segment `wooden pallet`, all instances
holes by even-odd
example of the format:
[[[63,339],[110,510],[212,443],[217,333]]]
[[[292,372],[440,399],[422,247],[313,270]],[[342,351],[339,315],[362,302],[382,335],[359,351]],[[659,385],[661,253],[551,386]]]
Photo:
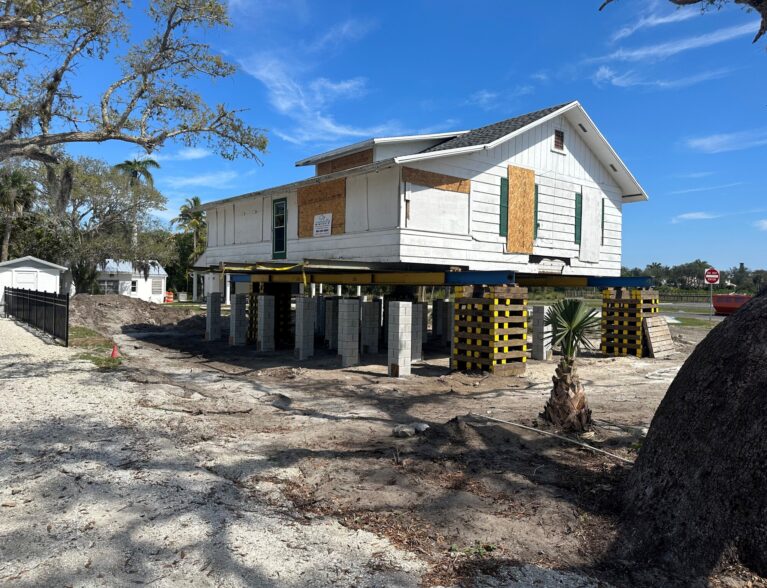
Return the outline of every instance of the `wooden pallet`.
[[[675,351],[673,340],[665,317],[659,316],[654,316],[643,319],[643,330],[650,357],[665,357],[671,354]]]

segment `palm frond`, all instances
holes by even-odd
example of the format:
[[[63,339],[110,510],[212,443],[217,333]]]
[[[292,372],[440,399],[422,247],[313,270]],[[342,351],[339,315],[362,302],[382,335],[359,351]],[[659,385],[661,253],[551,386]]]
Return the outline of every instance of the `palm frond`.
[[[566,299],[557,302],[548,309],[544,321],[545,325],[551,326],[550,338],[553,346],[558,346],[567,360],[573,360],[581,348],[594,349],[590,338],[599,332],[600,318],[598,311],[585,305],[582,300]]]

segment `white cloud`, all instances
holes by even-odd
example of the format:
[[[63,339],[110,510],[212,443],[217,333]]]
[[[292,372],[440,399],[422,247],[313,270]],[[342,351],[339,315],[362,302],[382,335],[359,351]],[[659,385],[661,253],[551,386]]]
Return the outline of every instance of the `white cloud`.
[[[758,229],[763,231],[767,231],[767,219],[761,219],[756,222],[755,225]]]
[[[721,185],[700,187],[678,190],[670,192],[670,194],[675,195],[702,192],[711,191],[730,188],[742,185],[744,182],[736,182],[734,183],[725,184]]]
[[[767,128],[761,128],[752,130],[728,133],[714,134],[695,138],[687,139],[686,144],[689,148],[698,151],[711,154],[749,149],[758,147],[767,146]]]
[[[285,140],[295,143],[318,142],[331,143],[339,139],[368,137],[384,134],[394,134],[402,130],[397,122],[389,122],[369,127],[358,127],[338,122],[327,110],[335,102],[341,99],[352,99],[364,95],[367,91],[365,79],[361,78],[337,81],[319,78],[310,81],[306,84],[299,82],[293,75],[296,70],[283,61],[274,57],[259,55],[241,61],[241,65],[246,72],[263,83],[267,90],[270,103],[279,112],[291,118],[296,125],[288,131],[274,129],[275,133]]]
[[[723,78],[731,73],[732,69],[724,69],[710,70],[688,76],[671,79],[645,79],[633,70],[620,74],[612,68],[606,65],[601,65],[592,76],[592,80],[598,87],[607,84],[622,88],[637,87],[643,87],[649,89],[676,89],[690,86],[712,80]]]
[[[676,216],[672,218],[672,223],[676,224],[684,221],[699,220],[707,220],[719,218],[721,217],[721,215],[705,212],[700,211],[698,212],[694,212],[684,213]]]
[[[541,70],[531,75],[531,78],[541,83],[543,83],[548,82],[550,78],[549,73],[543,70]]]
[[[607,55],[589,60],[593,62],[618,61],[631,62],[654,61],[665,59],[686,51],[708,47],[744,36],[755,34],[759,27],[759,22],[751,22],[722,29],[709,33],[631,49],[621,48]]]
[[[336,48],[341,45],[347,42],[353,42],[362,38],[375,27],[374,21],[355,19],[349,19],[345,21],[335,25],[318,37],[307,46],[307,50],[311,52],[321,52]]]
[[[654,11],[640,18],[635,22],[620,29],[612,35],[611,40],[614,42],[628,37],[641,30],[668,24],[685,21],[701,14],[700,10],[692,9],[684,9],[680,8],[672,12],[664,14],[660,14]]]
[[[698,179],[714,175],[715,172],[711,171],[703,171],[701,172],[693,172],[677,174],[677,178],[694,179]]]
[[[185,188],[199,187],[210,188],[228,188],[232,186],[232,181],[238,177],[238,173],[234,171],[221,171],[219,172],[212,172],[195,175],[181,176],[162,176],[159,183],[163,186],[167,186],[172,190],[179,190]]]
[[[534,92],[534,86],[527,84],[521,84],[510,90],[498,91],[493,91],[485,89],[481,89],[469,96],[466,103],[486,110],[493,110],[507,105],[509,100],[517,97],[530,94]]]

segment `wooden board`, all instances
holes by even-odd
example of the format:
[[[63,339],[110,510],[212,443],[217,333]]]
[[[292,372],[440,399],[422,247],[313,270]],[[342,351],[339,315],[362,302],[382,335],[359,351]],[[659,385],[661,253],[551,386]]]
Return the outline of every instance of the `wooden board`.
[[[533,253],[534,236],[535,174],[533,170],[514,166],[508,166],[509,192],[508,218],[507,253]]]
[[[657,316],[643,319],[643,324],[645,339],[651,356],[656,358],[667,356],[675,351],[673,340],[665,317]]]
[[[447,191],[463,193],[468,195],[470,192],[471,181],[466,179],[407,167],[402,167],[402,181],[412,183],[421,186]]]
[[[316,172],[318,176],[345,170],[373,163],[374,156],[373,149],[368,149],[336,158],[328,161],[322,162],[316,165]]]
[[[298,238],[313,237],[314,217],[320,214],[332,213],[331,235],[344,234],[345,227],[346,178],[339,179],[299,188],[297,192],[298,210]]]

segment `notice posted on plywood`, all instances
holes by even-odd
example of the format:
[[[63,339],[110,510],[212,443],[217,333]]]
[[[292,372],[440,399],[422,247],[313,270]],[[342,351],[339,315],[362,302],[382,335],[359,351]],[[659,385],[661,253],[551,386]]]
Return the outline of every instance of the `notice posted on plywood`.
[[[321,221],[331,219],[331,227],[330,234],[334,235],[343,234],[345,229],[346,179],[340,179],[304,187],[298,189],[298,236],[302,238],[315,236],[318,219]],[[327,232],[322,232],[322,235],[327,235]]]

